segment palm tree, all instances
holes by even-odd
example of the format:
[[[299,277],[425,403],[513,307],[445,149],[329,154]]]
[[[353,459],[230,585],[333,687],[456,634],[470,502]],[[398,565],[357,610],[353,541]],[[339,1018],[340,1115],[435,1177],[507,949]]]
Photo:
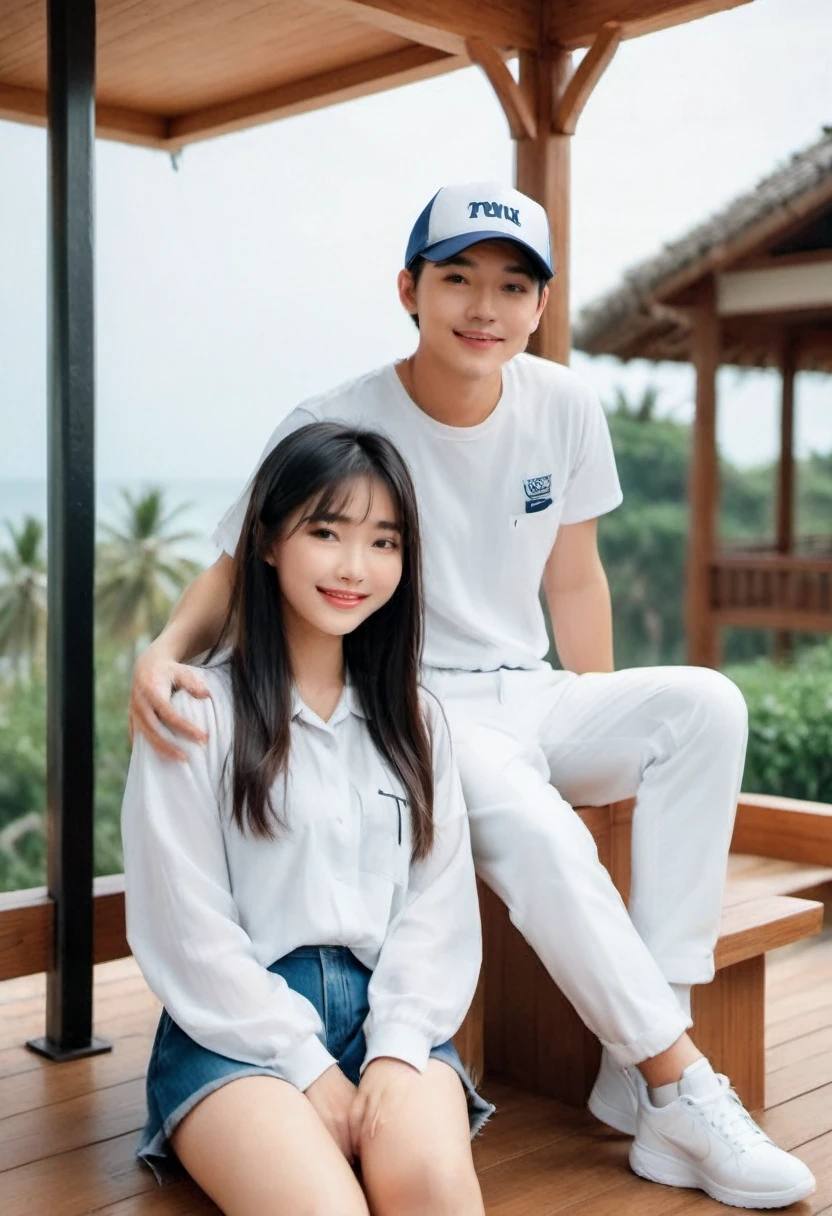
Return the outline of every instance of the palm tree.
[[[112,637],[129,642],[133,659],[141,640],[154,637],[161,630],[178,595],[200,570],[199,564],[176,553],[176,546],[199,535],[190,531],[171,532],[171,526],[191,504],[182,504],[170,510],[166,507],[164,489],[155,485],[136,496],[122,489],[122,515],[115,525],[103,523],[100,527],[101,542],[98,549],[97,609],[100,622]]]
[[[31,669],[32,664],[42,662],[45,655],[47,601],[46,584],[46,565],[43,523],[28,514],[17,531],[8,520],[6,526],[12,542],[11,548],[0,551],[0,654],[10,657],[18,676]]]

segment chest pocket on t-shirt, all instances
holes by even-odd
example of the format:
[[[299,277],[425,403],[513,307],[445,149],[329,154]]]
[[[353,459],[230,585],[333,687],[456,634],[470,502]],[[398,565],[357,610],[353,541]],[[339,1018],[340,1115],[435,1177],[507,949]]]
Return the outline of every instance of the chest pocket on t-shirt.
[[[361,790],[362,814],[360,857],[359,865],[362,871],[378,875],[397,885],[405,886],[408,880],[411,848],[410,809],[400,789],[384,780],[378,790]]]
[[[534,541],[550,539],[553,544],[561,512],[561,503],[557,501],[542,510],[509,515],[509,528],[511,535],[521,541]]]

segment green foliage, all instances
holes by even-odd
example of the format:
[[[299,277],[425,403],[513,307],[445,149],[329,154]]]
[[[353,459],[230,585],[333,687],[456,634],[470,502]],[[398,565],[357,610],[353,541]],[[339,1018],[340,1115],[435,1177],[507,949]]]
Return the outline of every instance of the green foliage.
[[[743,786],[745,790],[832,803],[832,750],[829,745],[832,710],[832,642],[826,642],[803,653],[792,668],[779,668],[766,660],[727,669],[726,673],[738,684],[748,702],[750,725],[749,744]]]
[[[43,884],[45,880],[45,842],[43,830],[43,818],[46,801],[46,702],[44,678],[42,672],[26,683],[18,680],[7,683],[0,682],[0,891]]]
[[[0,655],[8,655],[18,675],[27,674],[33,664],[42,663],[44,656],[46,621],[46,565],[43,523],[30,516],[25,516],[21,527],[17,530],[8,520],[6,524],[12,548],[0,551]]]
[[[152,487],[138,496],[123,491],[121,517],[116,525],[102,524],[97,556],[95,727],[95,873],[106,874],[121,871],[120,807],[130,751],[127,722],[127,707],[133,661],[138,644],[161,629],[177,596],[201,567],[177,553],[177,546],[195,535],[171,527],[186,507],[167,508],[163,489]],[[46,700],[44,650],[46,610],[46,563],[43,525],[28,516],[18,530],[7,523],[12,548],[0,551],[0,891],[35,886],[45,883],[44,809],[46,804]]]
[[[43,821],[46,798],[46,689],[42,671],[29,681],[0,682],[0,891],[43,885],[46,880],[46,861]],[[120,809],[130,750],[127,715],[131,668],[129,658],[119,648],[100,644],[96,657],[95,710],[95,871],[96,875],[121,872]]]

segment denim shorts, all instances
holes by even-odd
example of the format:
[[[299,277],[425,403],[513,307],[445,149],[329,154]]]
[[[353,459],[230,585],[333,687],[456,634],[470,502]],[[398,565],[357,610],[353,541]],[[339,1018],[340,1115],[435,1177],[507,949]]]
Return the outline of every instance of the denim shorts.
[[[253,1075],[277,1075],[270,1067],[251,1065],[217,1054],[197,1044],[163,1011],[156,1033],[146,1077],[148,1117],[137,1155],[151,1167],[160,1182],[178,1169],[170,1138],[177,1126],[201,1100],[230,1081]],[[323,1042],[349,1080],[357,1084],[366,1049],[363,1025],[368,1013],[368,987],[372,973],[345,947],[300,947],[273,964],[269,970],[282,976],[290,987],[313,1003],[324,1025]],[[471,1135],[476,1135],[495,1110],[476,1091],[451,1040],[431,1049],[431,1057],[446,1062],[459,1076],[466,1094]]]

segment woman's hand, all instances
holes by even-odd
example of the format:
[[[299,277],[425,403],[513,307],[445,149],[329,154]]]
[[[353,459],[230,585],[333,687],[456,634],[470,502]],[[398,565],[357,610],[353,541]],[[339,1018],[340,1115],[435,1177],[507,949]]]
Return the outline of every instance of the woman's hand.
[[[390,1120],[401,1106],[405,1104],[412,1084],[421,1075],[417,1069],[402,1060],[388,1057],[378,1057],[369,1064],[362,1075],[350,1117],[351,1139],[356,1153],[360,1153],[360,1147],[364,1138],[373,1138],[380,1127]]]
[[[203,680],[188,667],[155,650],[151,644],[138,659],[135,665],[128,712],[131,743],[137,730],[144,735],[156,752],[165,758],[185,760],[186,754],[159,731],[160,724],[164,724],[175,734],[199,743],[206,743],[206,735],[193,724],[173,712],[170,702],[173,692],[181,687],[192,696],[201,698],[210,697],[210,692]]]
[[[350,1129],[350,1116],[358,1091],[337,1065],[332,1065],[310,1086],[305,1090],[306,1095],[348,1162],[352,1163],[355,1155]]]

